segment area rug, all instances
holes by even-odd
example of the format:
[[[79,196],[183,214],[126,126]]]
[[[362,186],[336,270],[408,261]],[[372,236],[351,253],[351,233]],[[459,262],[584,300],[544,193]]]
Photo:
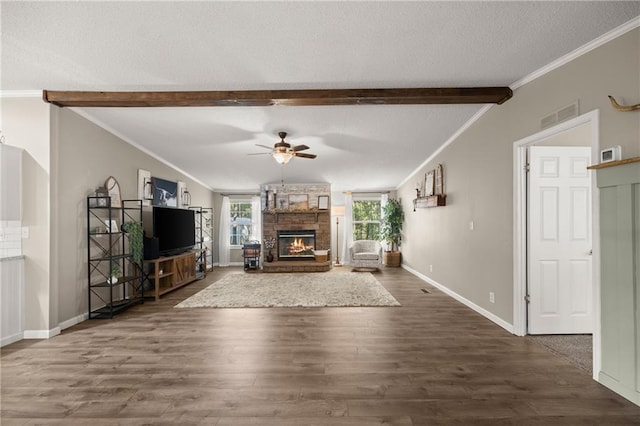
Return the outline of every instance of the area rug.
[[[205,307],[224,308],[247,307],[329,307],[352,306],[401,306],[398,302],[376,279],[371,273],[264,273],[259,274],[249,273],[230,274],[175,306],[177,308],[194,308]]]

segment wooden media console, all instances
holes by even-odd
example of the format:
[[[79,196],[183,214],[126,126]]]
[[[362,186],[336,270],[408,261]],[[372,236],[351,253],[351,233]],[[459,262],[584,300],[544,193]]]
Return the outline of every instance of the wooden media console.
[[[172,256],[160,257],[156,259],[144,260],[145,271],[148,271],[147,279],[154,284],[154,295],[156,302],[164,294],[186,285],[202,277],[206,270],[206,263],[200,272],[197,269],[196,257],[200,254],[198,250],[196,250]],[[207,257],[203,256],[204,260]]]

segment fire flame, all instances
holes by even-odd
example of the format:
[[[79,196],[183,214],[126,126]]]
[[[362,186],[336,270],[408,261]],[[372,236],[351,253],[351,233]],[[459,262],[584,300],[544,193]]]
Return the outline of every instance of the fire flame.
[[[292,242],[289,245],[289,253],[291,254],[295,254],[307,251],[308,250],[312,250],[314,246],[309,246],[305,245],[304,240],[301,238],[294,238]]]

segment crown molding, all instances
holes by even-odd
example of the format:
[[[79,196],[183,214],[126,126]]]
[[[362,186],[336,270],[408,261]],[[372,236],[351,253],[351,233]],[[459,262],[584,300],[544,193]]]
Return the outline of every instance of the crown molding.
[[[70,108],[72,111],[122,140],[132,146],[136,148],[153,158],[180,173],[209,190],[213,192],[217,192],[213,188],[181,169],[177,167],[168,161],[161,157],[160,157],[121,133],[105,123],[97,119],[82,109],[76,108]]]
[[[43,92],[39,90],[0,90],[0,98],[42,98]]]
[[[399,184],[394,189],[398,190],[438,155],[472,125],[478,120],[490,109],[495,105],[485,105],[475,114],[461,127],[450,137],[435,151],[413,171]]]
[[[564,65],[589,52],[639,27],[640,27],[640,15],[624,24],[608,32],[545,66],[517,81],[509,86],[513,91],[522,86]],[[403,180],[395,189],[398,190],[417,174],[421,170],[474,123],[480,119],[493,105],[486,105],[471,118],[441,146]]]
[[[514,90],[568,63],[585,54],[639,27],[640,27],[640,15],[624,24],[608,32],[588,43],[563,56],[508,86]]]

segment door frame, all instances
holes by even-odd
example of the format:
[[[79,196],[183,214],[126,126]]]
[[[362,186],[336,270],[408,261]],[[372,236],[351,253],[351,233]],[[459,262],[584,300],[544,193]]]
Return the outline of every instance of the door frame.
[[[527,152],[528,146],[560,134],[575,127],[586,124],[590,126],[592,162],[596,163],[599,156],[600,147],[599,134],[599,110],[597,109],[514,142],[513,147],[513,194],[514,206],[513,210],[514,244],[513,272],[514,276],[513,307],[513,334],[520,336],[527,335],[527,304],[525,298],[527,291]],[[593,257],[592,262],[593,284],[593,309],[594,317],[593,340],[593,378],[597,380],[600,364],[601,349],[600,344],[600,263],[599,214],[599,195],[596,180],[596,174],[592,172],[592,241]]]

